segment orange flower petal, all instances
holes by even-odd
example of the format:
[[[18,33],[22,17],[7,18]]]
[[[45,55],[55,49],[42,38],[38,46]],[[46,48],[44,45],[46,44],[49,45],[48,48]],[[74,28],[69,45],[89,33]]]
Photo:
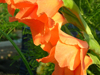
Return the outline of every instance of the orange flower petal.
[[[9,17],[9,22],[17,21],[18,20],[14,17]]]
[[[89,56],[85,56],[84,63],[85,61],[85,74],[86,72],[86,71],[90,65],[91,65],[93,61],[92,60]]]
[[[66,67],[64,69],[64,75],[75,75],[74,72]]]
[[[33,32],[31,28],[31,30],[33,39],[34,44],[37,45],[47,43],[47,41],[48,41],[50,37],[50,33],[48,32],[49,33],[42,35],[44,34],[38,34],[34,35],[34,30]],[[47,49],[47,51],[48,51],[48,50]]]
[[[85,69],[84,70],[80,67],[82,67],[81,64],[79,65],[75,71],[74,70],[75,75],[87,75],[86,72],[87,68],[92,64],[92,59],[88,56],[86,54],[84,61],[85,65]]]
[[[23,22],[28,25],[29,25],[33,33],[31,34],[35,35],[39,33],[43,33],[44,31],[44,23],[41,22],[41,21],[33,19],[26,19],[21,21]],[[25,23],[25,21],[26,21],[26,22]]]
[[[71,70],[74,70],[80,63],[80,49],[76,46],[72,46],[64,44],[58,41],[57,45],[56,46],[55,54],[55,58],[57,61],[60,67],[64,67],[68,66]]]
[[[59,29],[58,25],[55,25],[55,26],[51,31],[50,43],[54,46],[54,44],[55,46],[59,38]]]
[[[13,0],[14,5],[15,4],[23,2],[27,2],[34,3],[38,0]]]
[[[63,1],[61,0],[52,0],[54,1],[50,0],[44,0],[40,1],[42,0],[37,0],[37,2],[35,3],[37,3],[39,8],[38,9],[37,14],[40,15],[40,13],[44,13],[43,12],[47,14],[47,16],[52,17],[59,9],[63,4]],[[48,8],[49,8],[49,9],[48,10]]]
[[[14,2],[12,1],[14,0],[5,0],[8,5],[9,5]]]
[[[35,32],[33,31],[32,30],[31,28],[32,35],[33,41],[35,45],[38,45],[42,43],[45,43],[45,40],[44,40],[42,35],[40,34],[34,35],[33,33]]]
[[[36,12],[37,12],[38,7],[35,3],[32,7],[28,7],[21,10],[17,13],[16,18],[19,19],[33,19],[37,18]]]
[[[22,2],[14,3],[15,8],[18,9],[22,9],[28,7],[34,6],[35,2],[34,4],[30,2],[26,1]]]
[[[35,3],[37,1],[35,0],[5,0],[5,1],[8,5],[12,5],[16,8],[14,9],[26,8],[24,7],[29,7]]]
[[[66,19],[65,19],[63,15],[58,12],[51,18],[57,23],[59,23],[60,27],[65,24],[68,23]]]
[[[85,66],[84,59],[87,52],[89,50],[85,48],[82,49],[80,49],[80,54],[81,66],[82,70],[86,69],[85,68]]]
[[[53,73],[51,74],[54,75],[75,75],[74,72],[69,69],[68,68],[68,67],[61,68],[58,64],[55,64],[55,69]]]
[[[79,66],[73,71],[75,75],[84,75],[84,70],[81,69],[81,64],[79,64]]]
[[[42,34],[44,41],[45,39],[45,43],[48,43],[49,40],[51,36],[50,30],[48,29],[46,30],[47,29],[43,29],[45,30],[43,35]],[[40,43],[43,44],[44,44],[44,43]]]
[[[5,0],[0,0],[0,3],[6,3]]]
[[[33,35],[34,44],[37,45],[41,44],[45,42],[48,42],[50,38],[51,34],[50,31],[49,27],[50,28],[54,25],[54,21],[48,17],[47,16],[45,13],[41,14],[42,15],[38,17],[38,16],[33,17],[32,13],[33,14],[34,14],[34,10],[33,12],[34,8],[37,10],[38,9],[34,7],[32,8],[31,6],[30,8],[26,8],[26,9],[19,12],[16,16],[16,18],[20,21],[18,22],[23,22],[24,23],[30,27],[31,27],[32,37]]]
[[[49,18],[45,13],[42,13],[40,17],[38,17],[38,20],[44,23],[45,23],[46,27],[48,28],[52,28],[53,27],[55,23],[53,19]]]
[[[46,57],[39,59],[36,60],[39,62],[40,62],[40,61],[44,63],[46,63],[51,62],[56,63],[56,61],[54,57],[55,52],[55,48],[54,46],[51,50],[50,54]]]
[[[11,7],[13,6],[9,5],[8,6],[8,11],[13,17],[15,10],[15,9]]]
[[[51,74],[54,75],[64,75],[64,71],[63,73],[64,70],[65,69],[58,66],[60,65],[56,64],[55,63],[55,68],[53,73]]]
[[[55,69],[53,73],[51,74],[54,75],[87,75],[86,72],[86,71],[90,64],[91,66],[92,62],[92,61],[90,57],[86,56],[85,57],[84,61],[85,65],[85,69],[83,70],[82,71],[81,64],[79,64],[77,68],[75,70],[71,70],[67,67],[65,67],[61,68],[56,62],[55,66]]]
[[[83,41],[71,36],[67,34],[62,31],[60,31],[60,39],[63,43],[71,45],[77,45],[81,48],[88,48],[88,45],[86,41]],[[67,38],[66,39],[66,37],[67,37]]]
[[[37,19],[38,21],[39,21],[43,23],[37,24],[35,25],[34,23],[33,26],[32,25],[30,26],[32,30],[31,31],[32,31],[32,36],[33,36],[34,43],[37,44],[35,43],[37,38],[37,39],[38,33],[37,34],[34,34],[35,31],[36,31],[35,29],[37,29],[41,35],[38,35],[42,37],[40,38],[41,40],[40,40],[41,42],[40,43],[38,42],[39,44],[42,44],[45,43],[49,41],[51,35],[51,33],[50,33],[50,29],[49,29],[48,24],[47,24],[48,20],[47,21],[45,19],[48,19],[48,17],[45,14],[43,14],[39,17],[39,20],[38,20],[38,18]],[[42,24],[44,25],[44,28],[43,27],[41,31],[39,31],[40,30],[39,28],[42,26]],[[34,26],[37,26],[37,28],[33,29],[34,28]],[[43,20],[44,19],[45,21],[41,21],[40,19],[42,19]],[[40,25],[39,27],[38,25]],[[34,31],[35,30],[35,31]],[[44,40],[44,41],[43,40]],[[43,41],[43,42],[42,42]]]
[[[48,43],[42,44],[41,43],[41,48],[45,51],[49,53],[50,53],[51,50],[53,46],[52,45],[49,41]]]
[[[15,11],[15,9],[22,9],[26,7],[30,7],[35,5],[36,3],[33,4],[33,3],[28,0],[15,0],[17,1],[13,0],[8,0],[4,1],[8,4],[8,9],[9,13],[13,16]],[[35,1],[34,0],[34,2],[35,2]]]
[[[59,9],[63,4],[63,1],[61,0],[53,0],[55,1],[47,0],[41,0],[43,1],[39,0],[4,0],[6,1],[1,0],[1,2],[6,2],[7,4],[12,6],[12,5],[16,8],[14,9],[19,9],[32,6],[33,4],[37,3],[39,8],[38,9],[37,14],[39,15],[44,12],[45,13],[50,17],[52,17]],[[13,8],[9,9],[12,10],[12,9]],[[49,7],[49,11],[48,9]],[[55,11],[54,12],[54,10],[55,10]]]

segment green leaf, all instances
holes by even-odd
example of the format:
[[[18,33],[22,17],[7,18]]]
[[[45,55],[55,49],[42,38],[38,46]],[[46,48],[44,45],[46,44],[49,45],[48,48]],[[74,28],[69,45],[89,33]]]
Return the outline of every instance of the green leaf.
[[[96,75],[94,74],[89,70],[87,70],[87,73],[90,75]]]
[[[76,13],[77,14],[78,13],[79,15],[80,12],[77,5],[76,4],[73,0],[63,0],[64,4],[64,6],[70,9],[71,9],[74,14]]]
[[[100,65],[100,58],[97,56],[99,55],[97,55],[92,51],[89,52],[91,53],[87,53],[91,58],[93,62],[93,64],[95,64]]]
[[[83,31],[83,36],[84,36],[86,41],[88,42],[89,46],[90,49],[96,54],[100,57],[100,46],[96,40],[90,35],[89,35],[84,32]]]

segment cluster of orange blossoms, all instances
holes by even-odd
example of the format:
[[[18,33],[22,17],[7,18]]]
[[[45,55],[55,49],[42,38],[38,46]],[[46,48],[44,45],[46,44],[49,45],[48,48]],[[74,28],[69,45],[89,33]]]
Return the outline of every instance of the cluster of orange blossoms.
[[[60,30],[61,26],[67,22],[63,15],[58,12],[59,8],[63,6],[63,1],[61,0],[0,0],[1,3],[7,3],[8,5],[8,9],[9,13],[14,17],[10,17],[10,22],[14,21],[18,20],[16,21],[22,22],[29,26],[31,30],[34,44],[37,45],[41,44],[41,48],[49,54],[48,56],[40,59],[37,59],[37,61],[46,63],[51,62],[55,64],[55,69],[52,75],[86,75],[86,70],[91,63],[92,65],[92,61],[89,56],[86,55],[86,54],[88,50],[88,46],[87,42],[80,40],[67,34]],[[14,16],[14,13],[16,9],[17,9],[21,10]]]

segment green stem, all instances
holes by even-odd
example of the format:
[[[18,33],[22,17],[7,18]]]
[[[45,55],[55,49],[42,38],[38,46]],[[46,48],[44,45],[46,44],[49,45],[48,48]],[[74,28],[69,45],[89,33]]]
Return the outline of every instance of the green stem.
[[[29,73],[31,74],[29,75],[33,75],[33,74],[29,65],[26,59],[18,47],[8,35],[1,30],[0,31],[12,44],[15,48],[19,54],[23,61],[26,66],[26,68],[27,68]]]

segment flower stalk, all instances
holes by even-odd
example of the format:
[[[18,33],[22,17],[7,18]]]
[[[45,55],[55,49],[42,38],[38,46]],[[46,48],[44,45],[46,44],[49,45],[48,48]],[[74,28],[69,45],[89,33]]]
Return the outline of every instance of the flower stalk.
[[[0,31],[12,44],[19,54],[23,61],[26,66],[26,68],[27,68],[29,73],[31,74],[29,75],[33,75],[33,74],[29,65],[26,59],[19,48],[18,47],[8,35],[1,30]]]

